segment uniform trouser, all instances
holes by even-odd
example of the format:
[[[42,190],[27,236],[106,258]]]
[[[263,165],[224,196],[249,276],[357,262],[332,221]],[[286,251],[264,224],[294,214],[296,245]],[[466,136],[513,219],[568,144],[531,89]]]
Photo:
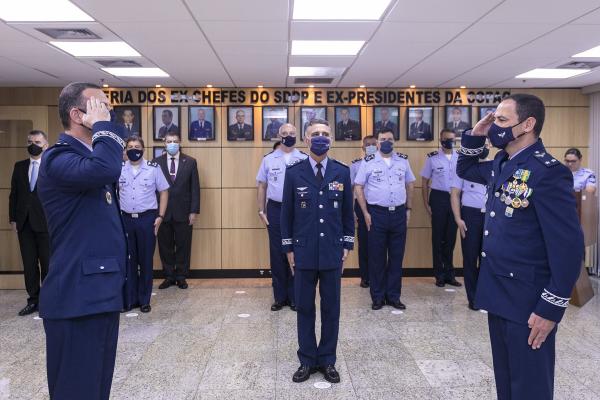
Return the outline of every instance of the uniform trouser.
[[[165,276],[165,278],[174,281],[184,279],[188,276],[190,267],[190,258],[193,228],[188,221],[179,222],[171,220],[162,222],[158,232],[158,242],[159,252]]]
[[[383,207],[368,205],[368,209],[372,224],[368,236],[369,250],[369,259],[370,291],[373,302],[381,302],[385,300],[396,302],[400,299],[402,280],[402,266],[405,248],[407,227],[406,214],[406,209],[404,205],[396,207],[393,211]]]
[[[115,362],[119,325],[119,312],[110,312],[69,319],[43,319],[46,336],[46,350],[48,387],[51,400],[108,400],[110,393]]]
[[[359,273],[362,281],[369,282],[368,257],[368,232],[365,221],[363,213],[361,207],[355,199],[354,209],[357,220],[357,228],[358,250]]]
[[[295,292],[297,311],[297,324],[299,348],[297,353],[301,364],[311,367],[334,365],[336,361],[336,352],[339,328],[341,281],[341,268],[329,270],[295,270]],[[317,346],[315,331],[316,305],[315,301],[317,281],[319,285],[321,316],[321,330],[320,341]]]
[[[125,305],[127,309],[139,305],[146,305],[150,303],[152,289],[153,261],[156,239],[154,233],[154,223],[157,216],[157,210],[148,210],[147,212],[140,214],[138,218],[134,218],[129,215],[124,213],[123,219],[128,239],[128,248],[130,257],[128,264],[127,278],[124,289],[125,293]]]
[[[19,245],[23,263],[25,284],[28,295],[28,304],[38,304],[40,288],[40,282],[44,280],[48,272],[49,258],[49,237],[47,232],[34,232],[28,220],[26,220],[22,227],[18,232]]]
[[[527,344],[530,331],[527,325],[513,322],[493,314],[488,314],[488,321],[492,351],[497,394],[498,400],[549,400],[553,398],[555,355],[555,344],[556,328],[550,333],[540,349],[534,350]]]
[[[478,208],[463,206],[461,209],[461,216],[467,227],[465,238],[461,238],[463,261],[464,284],[469,304],[473,304],[474,302],[477,283],[479,272],[479,268],[480,262],[485,214]]]
[[[429,203],[432,213],[431,219],[432,229],[432,248],[433,268],[436,279],[446,281],[452,280],[455,276],[453,262],[453,253],[456,241],[457,226],[451,209],[450,196],[448,192],[432,189],[429,196]]]
[[[294,295],[294,279],[290,269],[286,254],[283,251],[282,244],[280,220],[281,216],[281,203],[269,200],[266,207],[267,217],[269,224],[267,228],[269,239],[270,260],[272,279],[273,292],[275,302],[282,304],[286,302],[295,304]]]

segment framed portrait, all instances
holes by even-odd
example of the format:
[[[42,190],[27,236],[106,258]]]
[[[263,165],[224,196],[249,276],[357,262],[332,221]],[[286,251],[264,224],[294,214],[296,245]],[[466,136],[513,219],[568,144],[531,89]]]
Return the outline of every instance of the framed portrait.
[[[190,106],[188,109],[188,118],[189,124],[188,137],[189,141],[210,141],[215,140],[215,107],[209,106]]]
[[[306,130],[311,120],[316,118],[320,119],[327,120],[327,107],[301,107],[301,138],[304,139]]]
[[[487,114],[495,112],[497,107],[495,106],[481,106],[479,107],[478,108],[478,120],[480,120],[484,118]]]
[[[407,141],[433,141],[433,123],[434,125],[433,116],[434,116],[433,107],[407,107],[407,113],[406,117],[407,125]]]
[[[170,132],[174,132],[180,135],[181,134],[180,127],[180,107],[176,106],[155,106],[153,109],[154,135],[153,136],[154,140],[163,140],[166,134]]]
[[[360,106],[341,106],[339,107],[335,107],[335,140],[352,141],[361,141],[361,125]]]
[[[116,116],[116,123],[124,128],[126,136],[130,136],[135,135],[142,137],[141,120],[141,106],[116,106],[113,108]]]
[[[376,137],[378,133],[384,129],[388,129],[392,130],[395,140],[399,140],[399,108],[394,106],[377,106],[373,108],[373,133]]]
[[[283,106],[273,107],[268,107],[262,106],[262,139],[265,141],[277,141],[278,139],[279,128],[284,124],[288,122],[288,107]]]
[[[166,151],[165,147],[161,146],[154,146],[153,148],[152,146],[153,152],[153,159],[155,159],[159,157],[165,153]]]
[[[227,141],[250,141],[254,140],[253,110],[253,106],[227,106],[228,113],[228,117]]]
[[[445,116],[444,127],[447,129],[453,130],[457,135],[461,135],[465,130],[472,127],[471,116],[471,106],[458,106],[446,105],[445,108]]]

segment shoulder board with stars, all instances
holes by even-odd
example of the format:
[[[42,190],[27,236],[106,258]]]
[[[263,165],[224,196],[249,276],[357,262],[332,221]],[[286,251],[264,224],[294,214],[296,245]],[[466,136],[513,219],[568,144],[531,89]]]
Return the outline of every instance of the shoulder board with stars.
[[[304,160],[298,159],[293,161],[289,164],[288,164],[286,168],[291,168],[297,165],[303,161]]]
[[[438,154],[438,151],[434,151],[429,153],[428,152],[427,157],[432,157]]]
[[[354,160],[353,159],[352,164],[359,162],[363,160],[363,158],[358,158]]]
[[[263,156],[263,158],[273,153],[275,151],[273,150],[269,152]]]
[[[371,155],[365,156],[364,160],[367,162],[368,162],[376,157],[375,156],[374,154]]]
[[[56,141],[55,146],[67,146],[71,145],[67,142],[61,141],[57,142]]]
[[[397,152],[395,153],[400,157],[404,159],[408,159],[408,155],[403,153]]]
[[[305,152],[301,150],[299,150],[299,152],[307,156],[309,155]]]
[[[535,151],[533,155],[534,155],[535,160],[536,159],[547,167],[551,167],[561,164],[558,160],[548,153],[544,151]]]
[[[330,159],[333,161],[347,168],[349,167],[344,163],[336,159]]]
[[[154,161],[147,161],[147,165],[154,167],[158,167],[158,163]]]

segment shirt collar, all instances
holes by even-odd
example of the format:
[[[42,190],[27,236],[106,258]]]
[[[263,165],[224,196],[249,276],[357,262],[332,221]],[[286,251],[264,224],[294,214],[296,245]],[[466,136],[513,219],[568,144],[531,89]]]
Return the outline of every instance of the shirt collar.
[[[309,161],[313,171],[317,171],[316,166],[317,162],[311,157],[309,155]],[[328,157],[325,157],[321,162],[322,167],[322,171],[324,175],[324,173],[327,167]]]
[[[138,166],[138,167],[142,169],[146,169],[147,167],[147,160],[144,158],[142,158],[142,160]],[[129,159],[125,163],[126,168],[128,168],[130,169],[134,167],[133,163],[132,165]]]
[[[172,156],[169,153],[166,153],[168,161],[169,159],[170,161],[173,156],[175,159],[175,160],[179,161],[180,156],[181,152],[179,151],[176,155]]]
[[[41,165],[42,157],[41,157],[38,159],[34,159],[30,157],[29,159],[30,161],[30,166],[31,164],[31,163],[36,162],[38,163],[38,166]]]
[[[93,147],[90,145],[84,142],[78,138],[73,136],[70,136],[79,142],[83,145],[91,152],[93,152]]]
[[[530,145],[523,148],[519,150],[511,156],[510,155],[509,160],[513,159],[525,150],[532,146],[533,145],[537,143],[538,142],[535,142],[531,144]]]

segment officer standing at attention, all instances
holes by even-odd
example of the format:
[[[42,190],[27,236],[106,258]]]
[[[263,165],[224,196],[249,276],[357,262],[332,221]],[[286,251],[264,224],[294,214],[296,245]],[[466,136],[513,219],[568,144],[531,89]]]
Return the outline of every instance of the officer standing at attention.
[[[369,288],[368,253],[368,231],[365,222],[363,213],[357,200],[354,201],[354,210],[357,221],[358,256],[359,268],[359,272],[361,280],[360,285],[363,288]],[[365,159],[376,154],[378,149],[376,136],[371,135],[363,137],[363,144],[362,148],[364,155],[363,157],[353,160],[350,166],[350,175],[352,184],[354,189],[355,182],[354,181],[360,166]]]
[[[281,146],[269,153],[263,158],[256,177],[258,188],[257,192],[258,212],[260,218],[267,228],[269,237],[270,260],[274,298],[274,302],[271,307],[271,311],[280,311],[286,304],[295,311],[294,288],[293,275],[288,263],[287,258],[281,247],[281,227],[280,222],[283,191],[286,167],[300,160],[306,159],[307,155],[294,147],[296,143],[296,129],[294,125],[287,123],[280,126],[278,135],[281,140]]]
[[[579,149],[575,148],[570,148],[565,152],[564,159],[565,165],[570,169],[573,174],[574,186],[574,191],[579,192],[584,191],[590,193],[595,193],[597,186],[596,177],[593,171],[587,168],[583,168],[581,165],[582,155]]]
[[[453,262],[453,252],[455,247],[457,226],[452,212],[450,200],[450,186],[456,169],[457,153],[453,150],[456,133],[449,129],[443,129],[440,134],[440,150],[429,153],[421,173],[422,179],[422,194],[425,207],[431,218],[432,232],[432,256],[433,266],[437,287],[443,287],[447,284],[458,287],[462,286],[455,278]]]
[[[462,179],[455,174],[451,186],[451,203],[455,221],[459,229],[462,247],[464,281],[469,309],[476,311],[478,310],[474,305],[475,294],[481,259],[481,251],[485,210],[486,195],[487,189],[485,185],[469,181]],[[490,152],[487,146],[479,156],[479,160],[485,160]]]
[[[406,309],[405,305],[400,301],[402,276],[402,265],[406,241],[407,224],[410,216],[415,177],[405,154],[393,152],[394,142],[393,130],[385,127],[378,135],[378,154],[366,157],[359,170],[355,179],[355,189],[356,197],[364,216],[366,226],[368,231],[370,288],[373,310],[380,310],[386,303],[398,309]]]
[[[503,99],[495,113],[489,114],[476,124],[473,130],[463,133],[457,172],[461,178],[488,186],[481,266],[475,302],[477,307],[487,310],[498,399],[552,399],[554,384],[555,343],[557,325],[562,319],[581,268],[584,243],[573,194],[573,178],[570,170],[549,154],[539,138],[545,118],[545,106],[538,97],[527,94],[515,94]],[[492,145],[500,149],[493,161],[479,163],[478,156],[485,147],[486,135]]]
[[[120,203],[125,228],[127,233],[129,254],[127,277],[125,288],[125,311],[129,311],[134,308],[140,306],[140,311],[146,313],[151,311],[150,301],[152,289],[153,259],[155,249],[157,232],[164,217],[167,206],[169,185],[157,162],[144,160],[144,143],[140,136],[134,136],[127,137],[125,150],[128,160],[124,163],[119,180],[119,187]],[[159,192],[160,201],[157,202],[156,192]]]
[[[327,121],[314,118],[309,124],[305,140],[310,149],[310,157],[287,168],[284,186],[281,217],[282,244],[290,266],[295,275],[295,296],[297,308],[297,323],[299,346],[298,355],[301,365],[293,377],[294,383],[308,380],[311,374],[320,370],[328,382],[337,383],[341,379],[335,367],[337,342],[339,329],[341,278],[344,263],[354,243],[354,222],[352,206],[353,199],[350,178],[349,168],[340,162],[327,157],[331,142],[331,130]],[[321,299],[321,320],[322,324],[320,341],[317,346],[315,331],[315,299],[317,282]]]
[[[124,144],[121,131],[112,120],[107,98],[100,87],[87,83],[72,83],[63,88],[59,98],[59,116],[66,131],[59,136],[58,142],[44,153],[38,180],[38,194],[46,214],[51,246],[49,271],[41,290],[40,311],[46,335],[46,356],[49,393],[51,399],[87,399],[102,400],[109,399],[118,339],[119,313],[123,307],[123,288],[126,272],[127,242],[116,195],[116,187],[121,171]]]

